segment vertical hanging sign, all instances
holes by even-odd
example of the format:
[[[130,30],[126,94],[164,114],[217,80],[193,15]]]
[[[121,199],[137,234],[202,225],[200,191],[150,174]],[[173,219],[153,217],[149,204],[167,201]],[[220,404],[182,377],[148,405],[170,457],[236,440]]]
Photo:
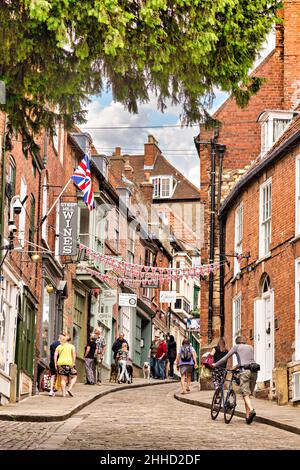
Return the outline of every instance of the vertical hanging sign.
[[[77,203],[60,202],[59,228],[59,256],[76,256],[77,252]]]

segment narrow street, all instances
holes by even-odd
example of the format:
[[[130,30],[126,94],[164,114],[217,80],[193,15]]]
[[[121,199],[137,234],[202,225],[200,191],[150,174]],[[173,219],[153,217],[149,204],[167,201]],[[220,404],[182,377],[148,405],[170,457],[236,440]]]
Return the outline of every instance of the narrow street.
[[[300,449],[300,436],[255,422],[248,427],[242,419],[234,417],[232,423],[226,426],[221,416],[215,421],[211,420],[209,410],[182,403],[174,399],[174,394],[178,389],[178,384],[170,384],[122,391],[108,395],[89,406],[63,423],[40,423],[0,422],[0,449],[30,449],[97,450],[130,449],[134,450],[155,449],[160,450],[169,449],[180,450],[184,449],[197,450],[214,449],[218,450],[237,449]]]

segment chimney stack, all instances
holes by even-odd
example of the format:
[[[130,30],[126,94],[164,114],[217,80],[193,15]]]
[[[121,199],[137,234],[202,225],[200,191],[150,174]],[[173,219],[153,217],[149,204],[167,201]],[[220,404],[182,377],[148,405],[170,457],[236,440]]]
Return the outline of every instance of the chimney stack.
[[[120,157],[121,155],[121,147],[115,147],[115,149],[113,153],[113,156],[117,156]]]
[[[161,154],[161,152],[158,146],[158,142],[157,141],[153,135],[148,135],[148,141],[149,142],[144,145],[144,169],[153,169],[157,155]]]

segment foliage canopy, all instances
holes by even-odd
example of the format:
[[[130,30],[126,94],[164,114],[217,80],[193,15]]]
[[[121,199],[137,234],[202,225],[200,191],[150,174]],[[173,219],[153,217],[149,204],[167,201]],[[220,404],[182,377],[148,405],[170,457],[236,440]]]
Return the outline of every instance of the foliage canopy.
[[[259,86],[259,79],[249,79],[248,73],[267,34],[276,20],[276,12],[281,3],[277,0],[74,0],[0,0],[0,78],[6,85],[6,104],[0,107],[8,114],[8,138],[17,130],[21,132],[24,146],[34,151],[32,136],[45,126],[52,130],[59,118],[64,120],[67,126],[84,122],[84,110],[90,95],[101,94],[105,83],[111,87],[114,99],[123,103],[128,110],[134,113],[138,112],[138,104],[147,102],[150,92],[156,93],[159,110],[165,110],[167,98],[174,104],[182,103],[183,119],[188,125],[206,116],[206,108],[213,98],[215,87],[233,94],[243,106]]]

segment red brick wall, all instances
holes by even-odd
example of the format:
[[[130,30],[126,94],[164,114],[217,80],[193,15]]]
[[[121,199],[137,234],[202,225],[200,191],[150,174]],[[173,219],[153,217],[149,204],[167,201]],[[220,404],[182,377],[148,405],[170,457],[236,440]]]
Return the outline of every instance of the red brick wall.
[[[237,106],[234,99],[230,98],[224,103],[214,115],[221,123],[220,132],[218,142],[226,145],[226,151],[223,163],[222,180],[222,199],[232,190],[227,184],[238,172],[258,157],[260,153],[261,141],[261,129],[260,124],[256,122],[260,113],[267,109],[289,109],[298,102],[300,91],[299,83],[300,51],[300,0],[285,1],[284,23],[277,26],[277,41],[276,48],[260,65],[254,72],[254,75],[265,78],[265,82],[259,91],[250,100],[246,108],[242,109]],[[200,163],[201,199],[205,205],[204,224],[204,244],[201,254],[203,263],[208,262],[210,203],[210,160],[209,147],[201,146],[200,151]],[[207,329],[207,313],[208,285],[204,282],[202,286],[201,297],[201,324],[203,328],[204,342]],[[201,141],[212,138],[213,131],[201,130]],[[214,314],[218,315],[219,304],[218,299],[214,304]],[[216,230],[216,252],[218,252],[218,230]],[[217,162],[217,179],[218,177],[218,160]]]
[[[274,319],[278,321],[278,327],[275,331],[275,363],[292,361],[293,357],[295,334],[295,315],[294,266],[295,260],[300,254],[300,242],[290,243],[295,235],[295,156],[299,154],[300,146],[288,155],[269,168],[246,188],[229,210],[226,223],[226,254],[234,251],[234,227],[235,209],[242,200],[243,206],[243,252],[250,251],[250,259],[242,263],[242,277],[238,280],[233,281],[233,259],[230,259],[230,268],[226,268],[225,287],[225,335],[228,346],[232,345],[232,301],[235,295],[242,293],[242,332],[250,343],[254,344],[250,337],[250,330],[254,333],[254,299],[261,296],[261,280],[264,273],[269,274],[271,289],[274,289]],[[272,177],[272,227],[271,258],[258,263],[259,255],[259,187],[268,177]],[[253,268],[252,272],[247,272],[247,265]]]

